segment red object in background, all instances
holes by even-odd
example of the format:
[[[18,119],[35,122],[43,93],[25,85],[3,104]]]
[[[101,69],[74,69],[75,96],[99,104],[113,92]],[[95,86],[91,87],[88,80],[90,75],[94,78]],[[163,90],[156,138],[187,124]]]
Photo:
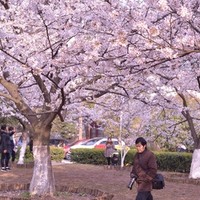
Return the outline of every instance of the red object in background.
[[[94,148],[99,149],[106,149],[106,141],[102,141],[101,143],[94,146]],[[120,142],[116,139],[113,139],[113,144],[114,144],[116,149],[119,149],[120,148],[119,143]],[[124,144],[125,146],[125,144],[122,140],[122,144]]]
[[[69,151],[71,146],[82,143],[83,142],[87,140],[88,139],[84,139],[80,140],[77,140],[71,143],[65,145],[64,148],[65,154]]]
[[[93,148],[100,149],[105,149],[106,147],[106,145],[104,144],[101,144],[97,145]]]

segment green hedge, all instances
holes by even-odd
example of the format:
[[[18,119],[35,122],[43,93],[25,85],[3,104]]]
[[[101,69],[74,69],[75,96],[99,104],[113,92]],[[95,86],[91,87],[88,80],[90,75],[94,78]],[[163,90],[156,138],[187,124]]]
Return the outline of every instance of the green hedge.
[[[170,171],[177,172],[183,172],[188,173],[190,170],[190,168],[192,160],[192,154],[190,153],[172,152],[155,152],[155,154],[157,158],[158,166],[160,170]]]
[[[182,172],[187,173],[190,171],[190,167],[192,159],[192,155],[191,153],[171,152],[154,152],[157,158],[158,168],[159,170],[163,171]],[[85,164],[103,165],[107,164],[107,162],[103,154],[104,150],[98,149],[73,149],[71,155],[71,160],[74,162]],[[64,157],[64,152],[62,148],[54,147],[50,147],[50,151],[52,160],[59,161],[61,161]],[[134,154],[135,156],[136,150],[132,149],[131,149],[127,154],[125,160],[125,166],[129,166],[132,165],[133,159]],[[32,154],[29,150],[29,148],[27,148],[25,156],[25,162],[28,161],[32,161]]]
[[[29,147],[27,147],[26,150],[24,157],[24,162],[27,163],[34,161],[33,160],[33,154],[31,152]],[[16,154],[16,160],[19,160],[20,147],[19,147]]]
[[[182,172],[187,173],[190,171],[190,167],[192,159],[192,155],[191,153],[171,152],[154,152],[157,158],[158,168],[159,170],[164,171]],[[103,150],[95,149],[73,149],[71,155],[71,160],[78,163],[86,164],[90,164],[101,165],[106,164],[106,160],[104,156],[103,155]],[[125,166],[132,165],[133,159],[134,154],[135,156],[136,150],[132,149],[131,149],[127,154],[125,160]]]
[[[74,162],[85,164],[90,164],[101,165],[106,164],[106,160],[103,154],[103,150],[97,149],[75,149],[71,150],[71,160]]]
[[[51,146],[50,148],[51,160],[58,161],[62,161],[65,155],[63,148],[55,147]]]
[[[51,146],[50,149],[51,159],[55,161],[62,161],[64,157],[64,153],[65,154],[63,149],[58,147],[55,147]],[[33,160],[33,156],[32,151],[31,153],[29,147],[27,147],[26,150],[24,160],[25,163],[30,162],[34,161]],[[17,152],[16,156],[16,160],[20,159],[19,158],[20,148],[19,149]]]

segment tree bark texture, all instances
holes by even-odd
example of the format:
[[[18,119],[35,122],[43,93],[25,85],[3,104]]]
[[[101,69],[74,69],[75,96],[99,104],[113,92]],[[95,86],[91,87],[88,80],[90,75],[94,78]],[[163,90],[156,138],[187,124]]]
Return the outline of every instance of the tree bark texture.
[[[192,156],[192,161],[190,171],[189,178],[191,178],[195,179],[200,178],[200,161],[199,163],[200,159],[200,149],[195,149]]]
[[[32,196],[37,195],[42,196],[47,195],[51,195],[52,197],[55,192],[55,184],[54,175],[52,169],[51,159],[50,154],[50,150],[49,146],[45,145],[40,145],[42,146],[33,146],[34,166],[33,174],[32,179],[30,185],[30,192]]]
[[[24,164],[24,159],[27,145],[29,141],[29,138],[26,132],[22,133],[22,144],[20,150],[19,159],[17,164]]]

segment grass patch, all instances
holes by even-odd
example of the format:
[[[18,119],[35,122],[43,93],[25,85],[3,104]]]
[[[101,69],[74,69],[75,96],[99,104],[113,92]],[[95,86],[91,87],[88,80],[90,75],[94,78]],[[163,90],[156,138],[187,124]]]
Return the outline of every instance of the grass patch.
[[[30,199],[31,197],[30,193],[27,191],[26,191],[22,193],[21,196],[22,198],[26,199]]]

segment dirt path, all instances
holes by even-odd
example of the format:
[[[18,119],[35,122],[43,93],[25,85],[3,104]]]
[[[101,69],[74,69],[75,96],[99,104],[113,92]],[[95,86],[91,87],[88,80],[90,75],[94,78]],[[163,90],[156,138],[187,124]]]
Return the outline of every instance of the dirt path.
[[[127,189],[127,185],[129,181],[129,170],[125,170],[107,169],[103,166],[99,166],[76,164],[61,164],[55,165],[53,167],[56,183],[57,186],[63,186],[84,188],[97,189],[101,191],[109,193],[114,195],[113,200],[134,200],[136,193],[136,186],[131,190]],[[167,178],[165,189],[161,190],[154,190],[152,193],[154,197],[154,200],[200,200],[200,184],[193,184],[172,182]],[[4,184],[15,183],[21,184],[30,183],[31,178],[32,174],[32,169],[22,168],[14,168],[9,172],[0,172],[0,185]],[[168,176],[168,173],[164,173],[164,175]],[[81,200],[84,198],[77,198]],[[88,200],[89,198],[84,197]],[[70,199],[69,197],[65,199]]]

